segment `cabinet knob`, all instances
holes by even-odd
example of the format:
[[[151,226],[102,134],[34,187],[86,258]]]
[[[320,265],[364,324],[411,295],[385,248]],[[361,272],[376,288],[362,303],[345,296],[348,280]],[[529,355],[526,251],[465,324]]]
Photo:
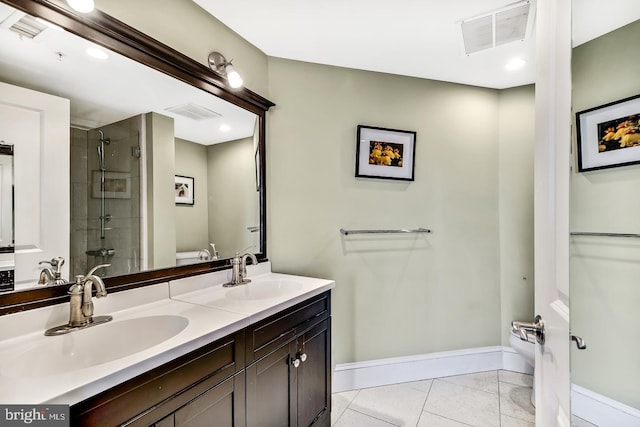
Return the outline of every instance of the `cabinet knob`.
[[[301,363],[299,358],[297,358],[292,361],[292,365],[296,368],[298,368],[300,366],[300,362]]]
[[[303,363],[304,362],[307,360],[307,356],[306,353],[304,353],[300,355],[300,359]]]

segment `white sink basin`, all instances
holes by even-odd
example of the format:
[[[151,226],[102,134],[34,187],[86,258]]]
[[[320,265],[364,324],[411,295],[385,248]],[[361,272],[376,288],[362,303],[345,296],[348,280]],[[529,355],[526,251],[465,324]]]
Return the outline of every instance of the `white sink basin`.
[[[295,281],[279,280],[273,280],[271,281],[253,281],[245,285],[239,285],[236,287],[229,289],[226,294],[226,297],[233,299],[244,300],[263,300],[277,297],[298,289],[301,288],[301,284]]]
[[[20,352],[11,360],[4,360],[1,367],[0,374],[5,377],[35,377],[59,374],[102,364],[148,349],[178,334],[187,327],[189,322],[187,318],[175,315],[158,315],[115,321],[57,336],[44,337],[33,345]]]

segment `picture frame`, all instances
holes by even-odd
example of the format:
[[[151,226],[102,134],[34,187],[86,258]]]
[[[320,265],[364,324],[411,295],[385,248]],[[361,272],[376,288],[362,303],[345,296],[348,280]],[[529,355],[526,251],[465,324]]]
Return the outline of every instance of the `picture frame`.
[[[92,172],[92,197],[97,199],[103,197],[109,199],[131,199],[131,174],[128,172],[118,172],[94,170]],[[104,172],[104,194],[102,194],[101,175]]]
[[[363,125],[357,125],[355,178],[371,178],[397,180],[414,181],[416,132]]]
[[[175,183],[174,187],[175,193],[175,205],[187,205],[194,206],[194,178],[192,177],[177,175],[175,175]]]
[[[578,167],[578,172],[583,172],[636,164],[640,164],[640,95],[633,96],[576,113],[576,124]]]

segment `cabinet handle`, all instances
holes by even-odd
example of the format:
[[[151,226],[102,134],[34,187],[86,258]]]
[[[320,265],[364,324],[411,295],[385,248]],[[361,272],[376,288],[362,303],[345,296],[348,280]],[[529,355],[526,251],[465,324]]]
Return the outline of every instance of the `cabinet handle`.
[[[296,368],[298,368],[299,367],[301,362],[300,363],[300,359],[297,358],[292,361],[292,365]]]
[[[307,360],[307,356],[306,353],[304,353],[300,355],[300,359],[303,363],[304,362]]]

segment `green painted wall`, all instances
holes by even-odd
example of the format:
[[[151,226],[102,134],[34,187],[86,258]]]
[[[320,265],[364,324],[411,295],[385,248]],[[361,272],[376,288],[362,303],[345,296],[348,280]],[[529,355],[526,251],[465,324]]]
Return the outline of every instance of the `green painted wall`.
[[[500,276],[502,320],[501,324],[502,344],[508,347],[511,320],[530,321],[534,319],[534,266],[533,193],[535,121],[534,85],[500,90],[498,119],[499,127],[499,212],[500,236]]]
[[[640,393],[638,393],[640,340],[640,311],[637,306],[640,299],[640,244],[632,239],[616,239],[575,237],[570,240],[571,331],[584,338],[588,346],[587,351],[577,351],[572,345],[571,364],[572,382],[640,410]],[[640,22],[636,22],[573,49],[572,63],[573,85],[573,111],[577,112],[628,97],[640,94],[640,81],[638,74],[640,59],[636,53],[640,37]],[[571,230],[578,231],[640,233],[638,218],[640,199],[637,195],[640,184],[640,169],[638,165],[582,173],[578,173],[576,159],[571,176]],[[577,154],[574,135],[573,147],[574,159]]]
[[[208,182],[207,159],[207,147],[187,140],[175,138],[175,175],[194,177],[194,205],[175,205],[176,252],[197,251],[209,248],[208,236],[209,232],[209,206],[207,194]]]
[[[499,92],[495,90],[270,58],[269,67],[270,92],[279,105],[270,115],[268,128],[269,252],[275,271],[335,279],[333,336],[335,363],[341,363],[501,344],[500,276],[499,271],[498,137]],[[356,126],[360,124],[417,131],[415,182],[354,178]],[[340,237],[339,228],[408,228],[427,227],[434,231],[429,235],[399,235],[376,237]]]

